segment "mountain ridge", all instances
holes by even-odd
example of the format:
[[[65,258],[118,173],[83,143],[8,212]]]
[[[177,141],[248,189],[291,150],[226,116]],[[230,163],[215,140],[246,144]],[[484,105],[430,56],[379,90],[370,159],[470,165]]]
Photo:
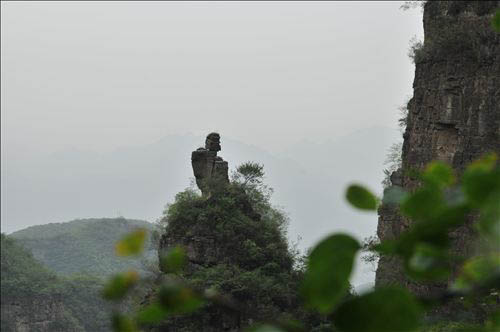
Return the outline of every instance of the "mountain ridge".
[[[155,225],[145,221],[130,219],[120,218],[106,218],[78,219],[63,223],[54,223],[32,226],[22,230],[9,234],[9,236],[17,241],[26,249],[30,251],[36,259],[60,275],[70,275],[76,273],[92,274],[98,277],[104,277],[131,268],[144,270],[143,260],[156,260],[152,236]],[[147,250],[143,257],[128,259],[115,256],[114,245],[122,236],[136,228],[145,228],[149,232]]]

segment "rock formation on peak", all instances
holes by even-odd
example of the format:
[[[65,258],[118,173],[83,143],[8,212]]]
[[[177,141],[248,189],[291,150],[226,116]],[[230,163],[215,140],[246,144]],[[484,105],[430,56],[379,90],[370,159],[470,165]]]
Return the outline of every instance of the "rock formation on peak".
[[[220,141],[220,136],[218,133],[215,132],[209,133],[206,138],[205,145],[205,149],[206,149],[210,151],[215,151],[217,152],[221,150]]]
[[[402,169],[391,176],[392,184],[401,186],[410,191],[420,185],[404,171],[413,168],[420,169],[433,160],[441,160],[453,167],[457,174],[461,174],[468,164],[488,152],[500,153],[500,37],[492,28],[490,22],[500,3],[499,1],[429,1],[425,4],[423,17],[425,38],[423,46],[415,51],[415,65],[414,94],[408,105],[407,127],[404,136]],[[442,283],[419,283],[407,278],[398,259],[382,256],[379,262],[376,277],[376,285],[399,284],[405,286],[417,294],[427,296],[442,292],[454,278]],[[379,211],[378,235],[381,241],[397,237],[412,224],[409,220],[402,217],[394,207],[382,206]],[[473,254],[474,218],[470,218],[467,224],[449,234],[453,244],[452,249],[456,254],[466,256]]]
[[[207,135],[205,143],[205,148],[201,147],[192,152],[191,160],[194,174],[198,188],[201,190],[204,196],[209,194],[209,188],[213,180],[214,181],[221,181],[224,183],[229,183],[228,170],[228,163],[219,156],[217,156],[217,152],[221,150],[220,139],[220,134],[213,132]]]
[[[227,163],[217,156],[220,146],[220,134],[212,133],[207,136],[205,147],[197,149],[192,155],[192,165],[198,186],[202,191],[202,196],[191,189],[178,193],[173,203],[169,205],[160,221],[165,227],[158,244],[159,263],[174,248],[180,247],[185,251],[186,263],[181,272],[174,275],[160,266],[161,273],[158,280],[166,285],[179,280],[200,292],[208,290],[214,291],[226,304],[209,301],[200,309],[192,313],[175,315],[151,327],[149,331],[160,332],[204,331],[208,332],[231,331],[242,331],[258,322],[294,317],[311,327],[320,326],[323,318],[305,310],[303,302],[299,295],[299,288],[302,272],[294,268],[295,257],[289,246],[284,227],[288,219],[282,211],[273,207],[267,195],[237,178],[230,182],[228,178]],[[154,302],[162,290],[152,290],[143,301],[143,306]]]

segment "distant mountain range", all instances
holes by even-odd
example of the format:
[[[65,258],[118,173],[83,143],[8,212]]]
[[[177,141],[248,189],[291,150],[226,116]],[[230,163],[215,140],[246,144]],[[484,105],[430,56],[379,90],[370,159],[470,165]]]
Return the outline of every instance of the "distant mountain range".
[[[69,150],[28,160],[9,159],[2,168],[3,189],[9,195],[3,195],[2,218],[3,231],[9,232],[29,225],[97,216],[112,216],[121,215],[131,218],[153,221],[160,217],[166,204],[173,201],[175,194],[189,186],[193,176],[190,161],[191,152],[204,144],[205,137],[192,135],[171,135],[148,145],[123,147],[107,153],[98,153],[90,151]],[[234,140],[221,133],[222,149],[220,153],[233,170],[239,163],[250,160],[264,164],[267,183],[275,189],[272,201],[286,210],[290,215],[289,237],[294,242],[300,235],[299,247],[303,249],[311,246],[322,237],[333,231],[348,232],[361,238],[375,234],[377,215],[354,211],[344,200],[343,195],[347,184],[354,181],[364,184],[376,192],[382,192],[383,165],[387,151],[391,144],[401,139],[399,130],[386,127],[372,127],[355,132],[334,141],[319,143],[306,141],[290,142],[290,149],[277,153],[271,153],[262,148]],[[373,276],[372,271],[357,270],[371,277],[359,279],[359,284],[369,282]]]
[[[55,223],[33,226],[10,234],[8,238],[13,238],[26,249],[32,253],[34,258],[55,272],[60,275],[69,275],[77,273],[83,273],[101,277],[108,276],[112,274],[130,269],[145,270],[145,260],[155,261],[157,256],[156,248],[151,243],[150,236],[143,257],[132,258],[116,257],[114,250],[115,243],[127,233],[138,228],[144,228],[150,231],[153,230],[154,225],[148,222],[139,220],[130,220],[122,218],[89,219],[75,220],[64,223]]]

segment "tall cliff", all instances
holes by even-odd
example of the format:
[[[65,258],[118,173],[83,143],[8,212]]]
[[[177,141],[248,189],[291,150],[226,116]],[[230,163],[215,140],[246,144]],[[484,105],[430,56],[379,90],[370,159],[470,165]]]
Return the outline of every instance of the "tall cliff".
[[[487,152],[494,151],[500,154],[500,35],[493,30],[490,23],[495,11],[500,5],[500,1],[429,1],[425,4],[423,19],[425,37],[423,46],[415,51],[415,73],[413,98],[408,103],[407,127],[404,136],[402,168],[390,177],[393,185],[399,185],[408,190],[416,188],[420,184],[409,176],[407,170],[421,168],[434,159],[449,163],[459,175],[469,163]],[[397,259],[389,257],[381,257],[376,274],[376,286],[396,283],[407,287],[414,292],[421,295],[431,295],[444,289],[454,277],[443,283],[418,283],[406,278]],[[379,211],[378,235],[381,240],[397,237],[401,232],[410,227],[410,221],[401,217],[396,209],[389,206],[382,206]],[[450,235],[455,253],[468,256],[474,251],[474,218],[471,217],[466,225],[456,230]]]

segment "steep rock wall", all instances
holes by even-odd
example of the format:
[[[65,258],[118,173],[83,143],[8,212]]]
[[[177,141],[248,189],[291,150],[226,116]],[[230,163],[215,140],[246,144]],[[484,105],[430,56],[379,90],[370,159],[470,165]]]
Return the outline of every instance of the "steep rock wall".
[[[447,162],[460,174],[467,164],[487,152],[494,151],[500,154],[500,35],[493,30],[490,24],[492,16],[500,5],[500,1],[428,1],[424,8],[424,46],[415,52],[416,72],[413,86],[414,94],[408,105],[407,127],[404,135],[402,176],[398,184],[409,190],[419,186],[417,182],[406,175],[404,170],[421,168],[434,159]],[[389,257],[381,257],[376,274],[376,286],[391,284],[400,284],[421,295],[431,295],[444,289],[449,282],[427,284],[414,282],[406,278],[397,259]],[[378,235],[381,240],[389,239],[397,236],[410,226],[410,221],[400,216],[397,210],[388,206],[382,206],[379,211]],[[473,251],[472,240],[474,236],[473,224],[474,220],[470,218],[469,223],[450,234],[453,241],[453,252],[468,256]]]

